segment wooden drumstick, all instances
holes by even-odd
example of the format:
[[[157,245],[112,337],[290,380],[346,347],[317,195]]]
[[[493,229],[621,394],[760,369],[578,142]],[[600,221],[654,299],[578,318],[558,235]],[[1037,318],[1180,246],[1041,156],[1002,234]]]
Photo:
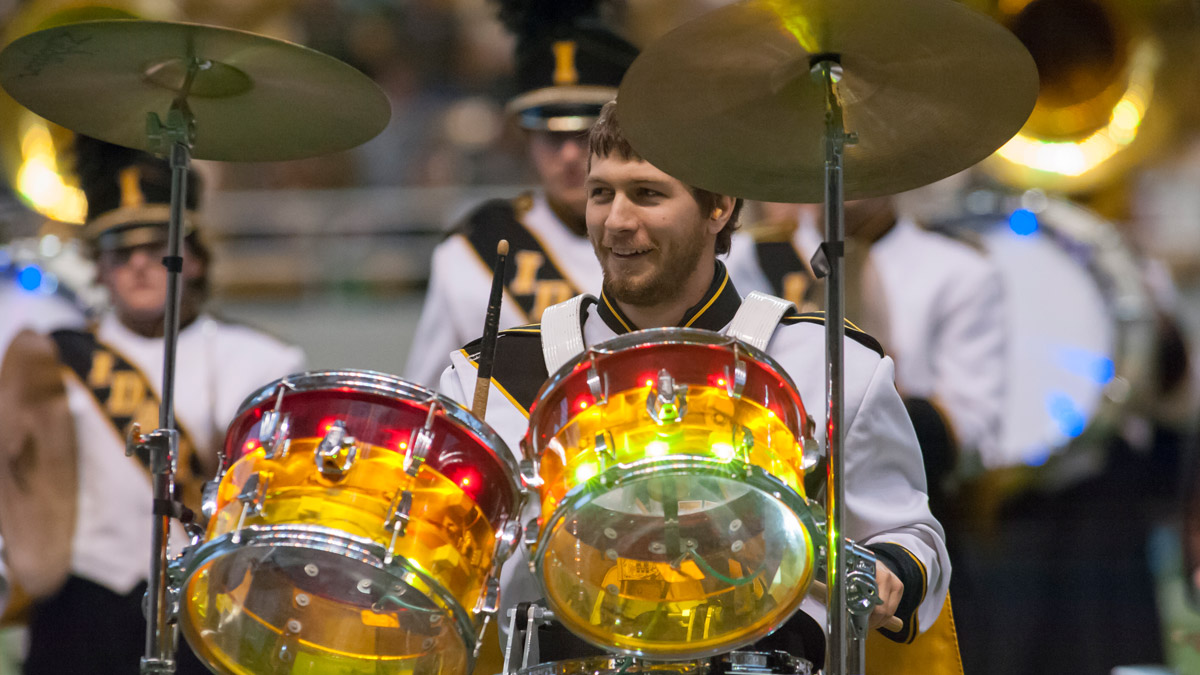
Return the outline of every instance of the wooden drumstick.
[[[810,586],[809,593],[818,601],[828,606],[828,590],[826,585],[822,582],[814,580]],[[900,632],[904,626],[903,621],[895,616],[893,616],[886,620],[882,628],[894,632]]]
[[[490,296],[486,314],[472,408],[472,413],[481,420],[485,417],[492,369],[495,354],[504,281],[504,267],[509,248],[508,240],[501,240],[497,247],[497,258],[495,263]]]

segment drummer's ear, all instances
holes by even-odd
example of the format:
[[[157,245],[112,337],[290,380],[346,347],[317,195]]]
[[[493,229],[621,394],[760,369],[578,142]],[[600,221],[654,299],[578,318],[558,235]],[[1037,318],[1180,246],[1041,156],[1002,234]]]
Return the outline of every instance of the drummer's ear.
[[[714,233],[721,231],[730,218],[732,214],[734,202],[733,198],[726,196],[718,195],[714,206],[708,215],[709,223],[709,227]]]

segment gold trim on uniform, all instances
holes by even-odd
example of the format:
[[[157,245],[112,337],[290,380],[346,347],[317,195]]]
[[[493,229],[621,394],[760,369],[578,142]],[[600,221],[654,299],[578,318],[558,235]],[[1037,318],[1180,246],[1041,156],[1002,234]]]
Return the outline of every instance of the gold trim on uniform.
[[[496,388],[527,420],[529,416],[528,410],[523,406],[497,381],[493,378],[490,378],[490,386]],[[458,350],[476,370],[478,380],[478,364],[470,356],[465,349]],[[538,332],[536,331],[522,331],[525,332]]]
[[[727,270],[722,269],[724,276],[720,285],[717,290],[703,307],[685,323],[683,327],[689,327],[704,314],[721,295],[728,284],[730,279]]]

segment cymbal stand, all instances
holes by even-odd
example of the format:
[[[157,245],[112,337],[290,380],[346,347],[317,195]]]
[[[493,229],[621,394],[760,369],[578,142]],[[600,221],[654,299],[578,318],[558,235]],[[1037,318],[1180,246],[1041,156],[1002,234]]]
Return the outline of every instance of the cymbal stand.
[[[175,427],[174,398],[175,367],[182,297],[181,275],[183,264],[181,254],[183,210],[186,203],[190,151],[195,135],[195,122],[187,103],[187,97],[197,72],[208,67],[209,63],[193,57],[179,94],[171,104],[165,125],[154,111],[147,114],[147,133],[152,143],[168,149],[172,175],[168,229],[168,251],[162,262],[168,271],[164,318],[164,366],[158,429],[144,436],[134,426],[127,443],[127,454],[141,450],[149,453],[153,487],[153,511],[151,569],[145,603],[147,626],[145,653],[140,663],[141,675],[172,675],[175,671],[175,652],[177,640],[178,599],[170,590],[167,559],[171,517],[181,512],[174,498],[174,479],[178,454],[178,432]]]
[[[842,74],[838,55],[815,55],[812,59],[811,76],[823,86],[825,99],[825,241],[821,246],[826,274],[826,380],[828,473],[827,478],[827,556],[826,575],[829,594],[825,672],[831,675],[862,675],[865,671],[865,641],[867,633],[867,620],[872,605],[871,596],[876,595],[872,569],[868,583],[864,586],[861,571],[854,584],[848,583],[848,567],[854,563],[854,556],[848,555],[841,528],[845,520],[844,451],[844,266],[843,158],[845,146],[858,140],[855,135],[845,131],[842,110],[835,86]]]

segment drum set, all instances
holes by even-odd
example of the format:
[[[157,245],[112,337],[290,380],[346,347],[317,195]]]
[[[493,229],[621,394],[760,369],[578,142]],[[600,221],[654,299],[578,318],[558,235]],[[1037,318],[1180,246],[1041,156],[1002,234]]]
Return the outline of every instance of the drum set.
[[[379,87],[348,66],[304,47],[234,30],[190,24],[125,20],[70,24],[29,34],[0,52],[0,84],[29,109],[74,131],[171,157],[173,173],[161,429],[129,437],[129,451],[148,450],[152,459],[156,506],[144,673],[171,673],[178,630],[209,667],[220,673],[466,674],[472,670],[485,627],[498,611],[501,564],[521,550],[545,603],[513,608],[499,622],[509,627],[505,673],[810,673],[812,664],[786,654],[740,651],[784,624],[808,594],[827,588],[830,619],[826,672],[862,672],[861,643],[876,596],[873,557],[843,537],[840,247],[842,200],[902,191],[944,177],[980,160],[1016,132],[1033,106],[1038,81],[1032,61],[1016,39],[990,20],[948,0],[746,0],[688,23],[643,52],[621,87],[623,126],[646,159],[692,185],[745,198],[826,202],[828,283],[828,474],[820,475],[813,424],[790,376],[764,351],[732,337],[693,329],[642,330],[589,348],[554,372],[537,397],[520,449],[510,449],[477,414],[434,392],[386,374],[356,371],[309,372],[285,377],[249,395],[227,431],[218,473],[205,489],[202,514],[189,514],[174,498],[173,368],[178,328],[180,219],[190,157],[228,161],[296,159],[353,147],[383,130],[389,107]],[[528,637],[535,626],[555,622],[610,655],[550,664],[530,663]],[[168,558],[165,539],[173,517],[186,523],[192,542],[178,557]]]

